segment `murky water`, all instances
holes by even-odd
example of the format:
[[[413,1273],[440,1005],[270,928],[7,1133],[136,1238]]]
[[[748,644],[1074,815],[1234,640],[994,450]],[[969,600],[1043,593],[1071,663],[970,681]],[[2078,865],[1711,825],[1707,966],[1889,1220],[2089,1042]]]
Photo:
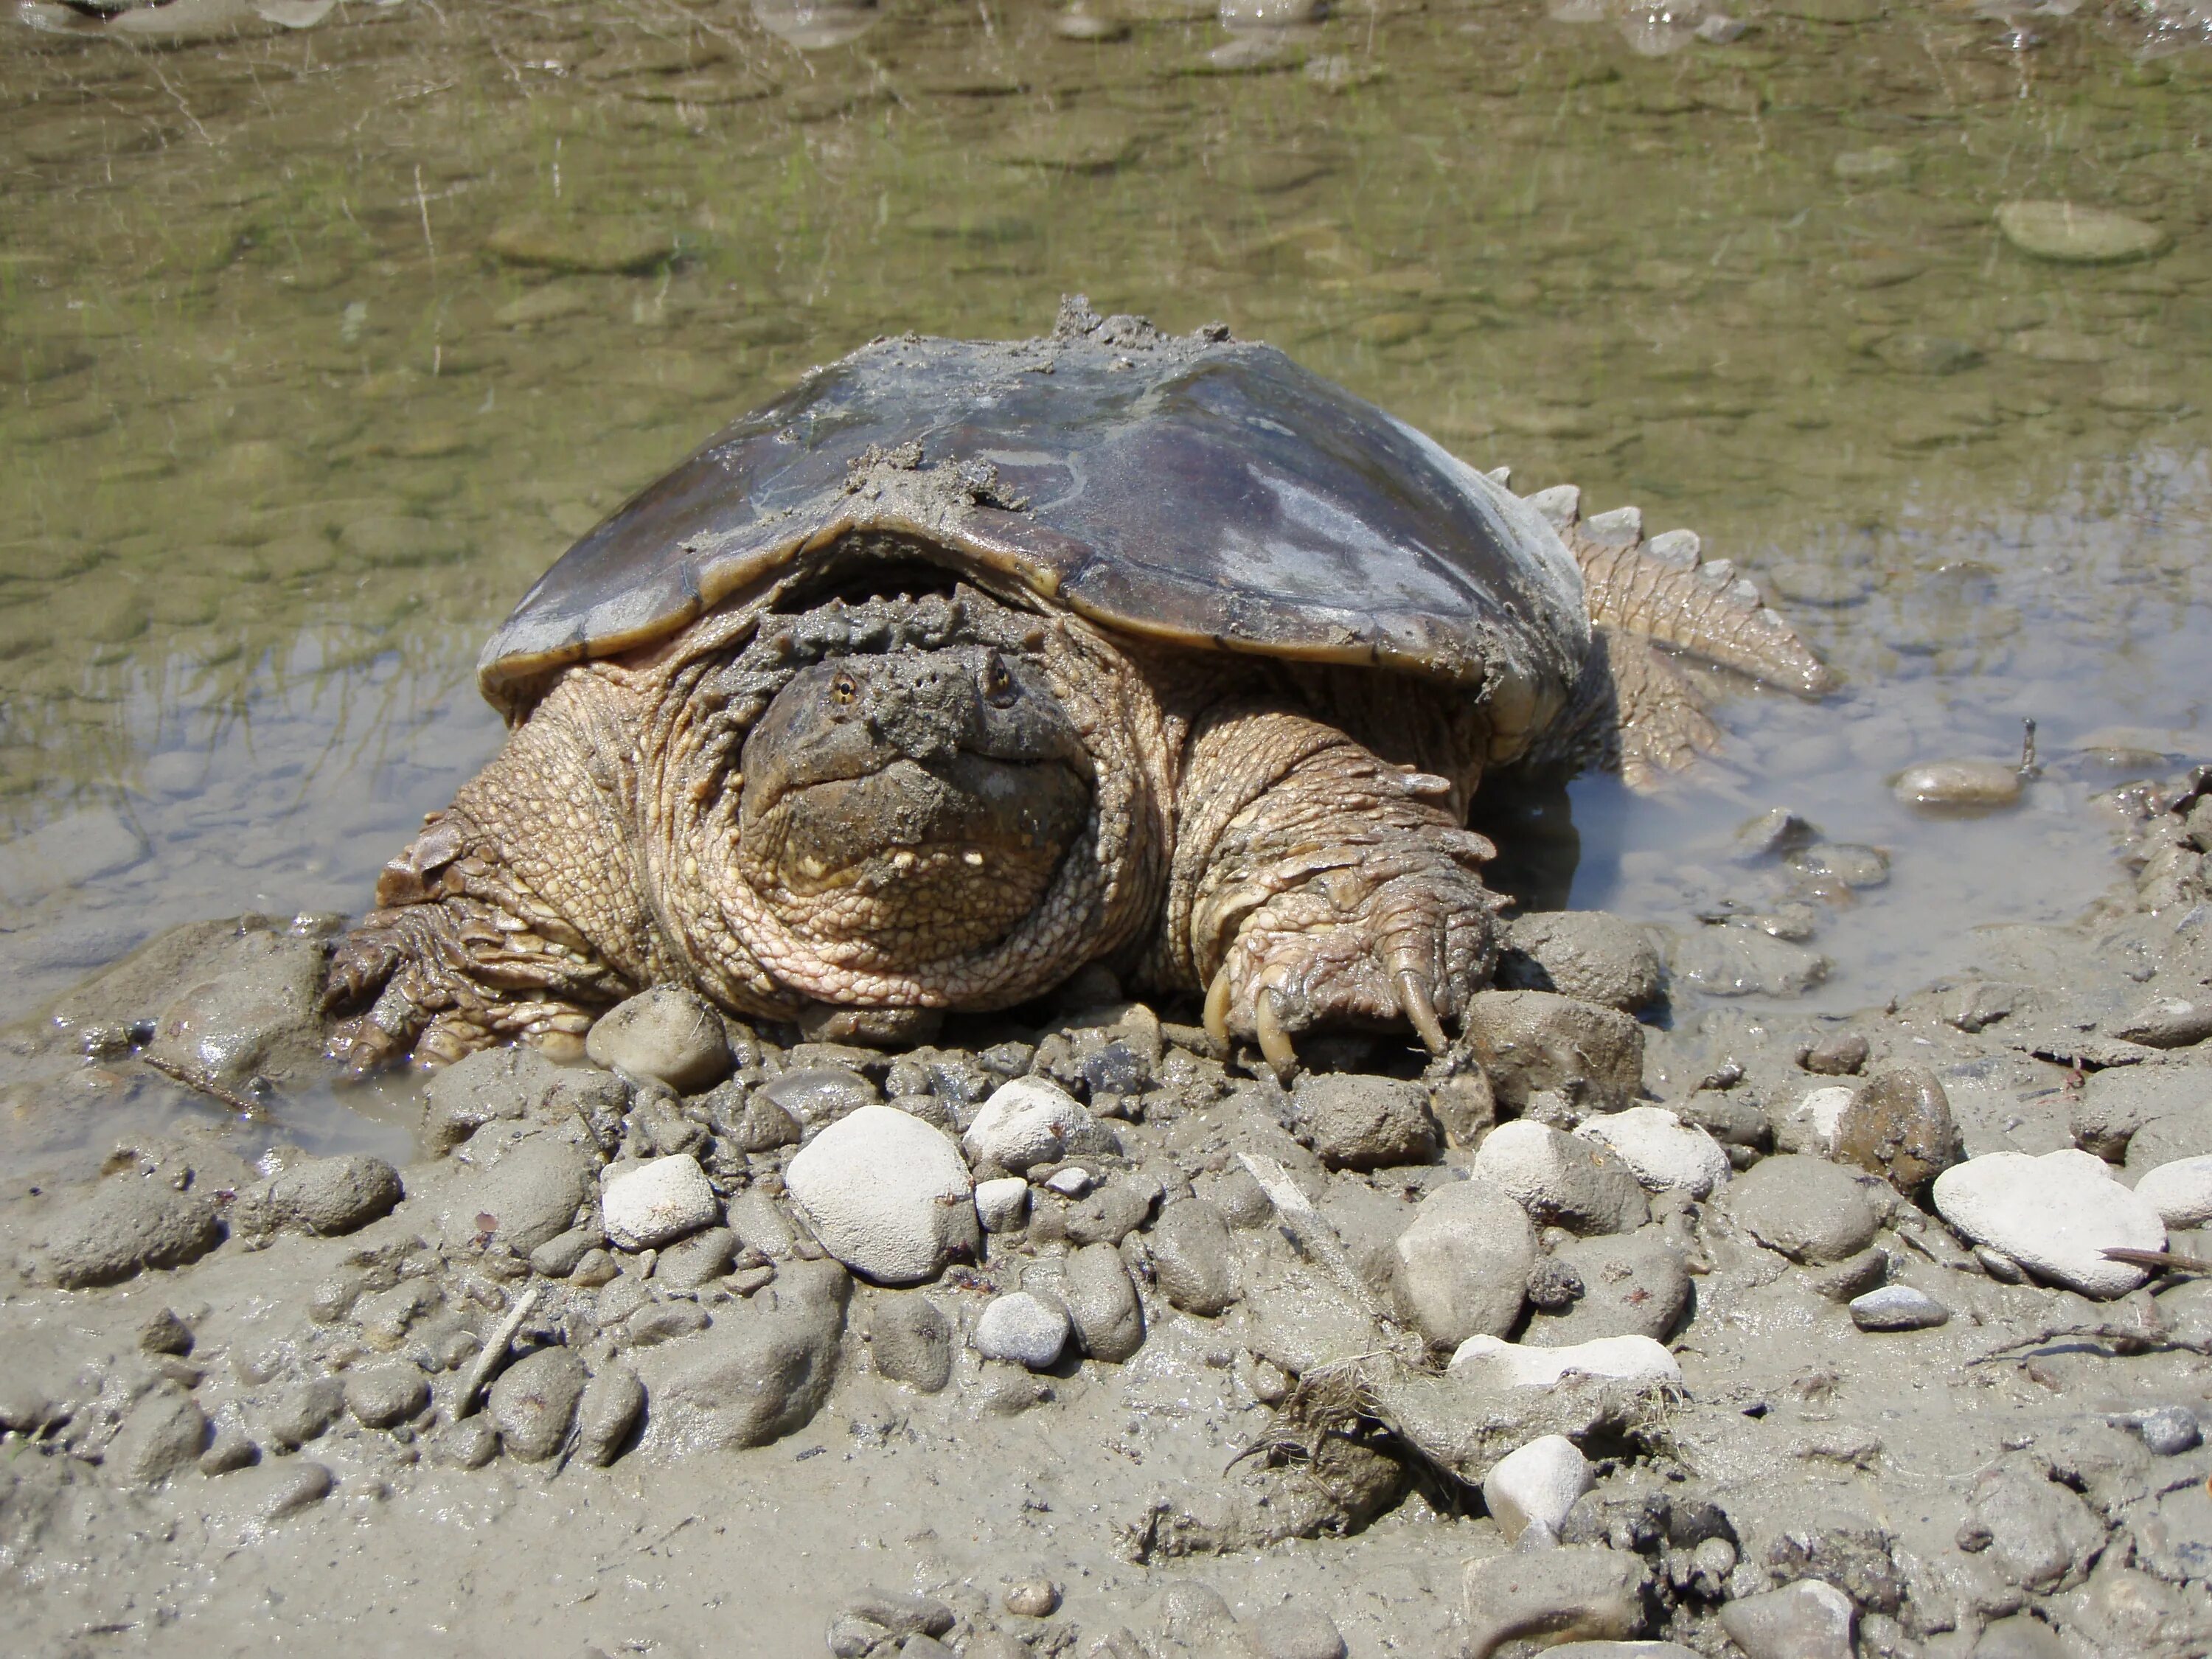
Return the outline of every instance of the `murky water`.
[[[1656,528],[1686,522],[1775,589],[1848,678],[1848,691],[1819,708],[1721,686],[1734,746],[1702,788],[1635,802],[1602,778],[1574,787],[1571,841],[1540,826],[1552,891],[1674,924],[1783,902],[1782,878],[1727,862],[1729,829],[1776,803],[1891,855],[1889,885],[1812,907],[1813,944],[1836,964],[1816,1003],[1875,1002],[1960,960],[1976,927],[2073,915],[2110,879],[2106,830],[2087,799],[2160,754],[2211,749],[2212,48],[2190,14],[1789,0],[1747,13],[1609,11],[1600,3],[1353,6],[1286,32],[991,0],[848,9],[779,0],[453,5],[341,5],[317,26],[160,47],[0,22],[0,1015],[19,1016],[167,924],[241,910],[359,909],[378,866],[500,740],[471,680],[476,647],[531,579],[577,534],[737,410],[878,332],[1036,333],[1067,290],[1182,330],[1213,319],[1279,343],[1527,488],[1571,479],[1594,509],[1638,501]],[[2014,812],[1937,822],[1894,804],[1886,780],[1913,760],[2015,751],[2023,715],[2039,720],[2047,772]],[[2160,252],[2111,266],[2036,259],[1999,231],[2002,204],[2048,198],[2113,209],[2155,230]]]

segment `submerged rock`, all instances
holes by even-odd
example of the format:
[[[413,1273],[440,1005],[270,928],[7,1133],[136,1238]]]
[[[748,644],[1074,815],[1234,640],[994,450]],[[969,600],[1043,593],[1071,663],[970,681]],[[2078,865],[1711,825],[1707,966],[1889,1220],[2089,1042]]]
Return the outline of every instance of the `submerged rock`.
[[[1996,210],[1996,222],[2007,241],[2033,257],[2061,263],[2082,264],[2122,263],[2150,258],[2165,251],[2170,240],[2163,229],[2124,214],[2066,201],[2030,199],[2004,203]]]
[[[1987,810],[2016,805],[2022,794],[2022,777],[2018,763],[1989,760],[1954,760],[1915,764],[1899,775],[1893,785],[1893,794],[1905,805],[1923,808]]]

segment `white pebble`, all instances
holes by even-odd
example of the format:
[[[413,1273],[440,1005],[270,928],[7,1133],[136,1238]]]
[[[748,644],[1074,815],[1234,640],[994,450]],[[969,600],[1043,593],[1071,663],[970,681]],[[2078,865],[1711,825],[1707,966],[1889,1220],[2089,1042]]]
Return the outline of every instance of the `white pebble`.
[[[1732,1170],[1723,1147],[1705,1129],[1684,1123],[1676,1114],[1658,1107],[1634,1107],[1619,1113],[1592,1117],[1573,1131],[1575,1135],[1606,1146],[1616,1153],[1649,1191],[1686,1190],[1694,1198],[1705,1199],[1728,1180]]]
[[[892,1106],[864,1105],[822,1132],[792,1159],[785,1177],[787,1193],[810,1219],[824,1249],[858,1275],[886,1285],[914,1284],[933,1279],[958,1254],[973,1249],[977,1243],[972,1179],[952,1140],[928,1123]]]
[[[1018,1363],[1032,1370],[1046,1370],[1057,1362],[1066,1345],[1071,1329],[1066,1310],[1058,1304],[1024,1291],[994,1298],[980,1316],[974,1333],[974,1346],[983,1358]]]
[[[2198,1156],[2169,1162],[2155,1167],[2142,1176],[2134,1188],[2136,1196],[2157,1211],[2168,1228],[2197,1228],[2212,1221],[2212,1156]]]
[[[1065,1155],[1070,1139],[1091,1127],[1093,1121],[1086,1108],[1058,1086],[1042,1079],[1024,1078],[1003,1085],[983,1103],[961,1144],[971,1163],[990,1163],[1018,1174],[1038,1164],[1053,1162]]]
[[[1856,1090],[1844,1086],[1828,1086],[1808,1091],[1789,1115],[1801,1127],[1802,1150],[1823,1156],[1832,1156],[1841,1119],[1855,1097]]]
[[[1449,1373],[1469,1380],[1507,1387],[1552,1386],[1571,1373],[1629,1381],[1654,1381],[1680,1383],[1683,1376],[1673,1355],[1656,1340],[1639,1335],[1601,1338],[1574,1346],[1545,1348],[1529,1347],[1479,1334],[1459,1346],[1448,1366]]]
[[[2038,1277],[2092,1297],[2108,1297],[2127,1293],[2145,1281],[2144,1269],[2106,1257],[2106,1248],[2161,1250],[2166,1245],[2166,1226],[2154,1205],[2114,1180],[2110,1167],[2092,1153],[2069,1148],[2037,1157],[2016,1152],[1995,1152],[1945,1170],[1934,1184],[1933,1199],[1942,1218],[1964,1237],[2001,1252]]]
[[[601,1196],[602,1223],[610,1241],[632,1251],[657,1248],[685,1237],[720,1219],[718,1198],[696,1159],[689,1154],[675,1154],[623,1169],[605,1182]]]
[[[1529,1442],[1496,1463],[1482,1480],[1482,1490],[1490,1515],[1510,1540],[1517,1539],[1528,1526],[1540,1526],[1556,1538],[1575,1502],[1595,1486],[1591,1466],[1566,1437],[1553,1433]]]
[[[1057,1171],[1045,1181],[1045,1186],[1055,1193],[1071,1199],[1080,1198],[1089,1191],[1092,1183],[1089,1172],[1079,1166],[1072,1166]]]
[[[975,1201],[979,1220],[984,1231],[994,1234],[1013,1231],[1022,1226],[1026,1217],[1030,1189],[1027,1182],[1018,1176],[989,1179],[975,1185]]]

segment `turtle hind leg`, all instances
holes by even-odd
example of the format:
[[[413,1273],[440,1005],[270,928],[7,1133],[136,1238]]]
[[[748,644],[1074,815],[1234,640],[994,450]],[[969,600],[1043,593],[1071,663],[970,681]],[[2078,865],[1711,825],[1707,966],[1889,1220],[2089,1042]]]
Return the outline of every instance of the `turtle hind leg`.
[[[1800,695],[1815,697],[1834,688],[1834,678],[1801,635],[1779,613],[1766,606],[1755,585],[1738,574],[1730,560],[1704,558],[1698,537],[1683,529],[1645,539],[1640,511],[1631,506],[1583,520],[1577,489],[1560,485],[1526,498],[1555,528],[1582,568],[1591,620],[1601,627],[1656,641]]]
[[[1657,788],[1668,775],[1686,769],[1701,757],[1718,753],[1724,736],[1695,687],[1668,656],[1640,636],[1601,625],[1593,637],[1592,665],[1606,682],[1607,693],[1593,700],[1593,715],[1583,736],[1589,760],[1619,772],[1630,788],[1644,793]]]

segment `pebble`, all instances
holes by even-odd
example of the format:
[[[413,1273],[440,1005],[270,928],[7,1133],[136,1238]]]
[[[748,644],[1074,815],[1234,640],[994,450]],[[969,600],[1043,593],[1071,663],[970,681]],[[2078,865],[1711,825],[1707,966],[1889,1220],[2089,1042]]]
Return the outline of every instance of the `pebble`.
[[[1060,1305],[1026,1291],[1017,1291],[997,1297],[986,1307],[975,1328],[973,1343],[984,1358],[1010,1361],[1032,1370],[1048,1370],[1058,1362],[1071,1334],[1069,1318]]]
[[[1972,1659],[2071,1659],[2070,1652],[2051,1627],[2027,1613],[1994,1620],[1984,1627],[1972,1652]]]
[[[1480,1484],[1488,1511],[1509,1540],[1518,1539],[1528,1526],[1540,1526],[1556,1538],[1577,1500],[1595,1485],[1592,1467],[1574,1443],[1565,1437],[1553,1433],[1528,1442],[1493,1465]]]
[[[1502,1647],[1522,1638],[1617,1640],[1640,1633],[1650,1569],[1639,1555],[1601,1547],[1582,1546],[1498,1556],[1468,1562],[1463,1577],[1466,1659],[1489,1659]]]
[[[489,1122],[528,1117],[563,1073],[536,1049],[526,1047],[496,1047],[475,1052],[432,1074],[424,1087],[427,1106],[422,1136],[431,1151],[441,1154],[463,1143]]]
[[[1316,1608],[1295,1601],[1261,1612],[1246,1622],[1245,1632],[1256,1659],[1346,1659],[1348,1650],[1343,1635],[1329,1618]]]
[[[289,1227],[316,1236],[331,1237],[350,1233],[389,1212],[404,1195],[398,1171],[384,1159],[364,1155],[307,1159],[283,1170],[268,1182],[241,1194],[233,1212],[233,1226],[246,1233],[264,1233]]]
[[[435,1462],[467,1471],[483,1468],[499,1454],[500,1435],[495,1425],[485,1416],[478,1413],[441,1426],[429,1440],[428,1449]]]
[[[608,1238],[617,1247],[632,1251],[660,1248],[720,1221],[720,1204],[697,1160],[689,1154],[675,1154],[635,1164],[609,1166],[601,1192],[601,1219]]]
[[[957,1255],[972,1253],[979,1243],[971,1179],[957,1147],[947,1135],[920,1120],[887,1105],[863,1106],[822,1132],[793,1158],[785,1175],[787,1191],[811,1222],[823,1246],[853,1271],[880,1284],[903,1285],[933,1279]]]
[[[658,1252],[653,1274],[656,1285],[670,1290],[697,1290],[729,1273],[740,1245],[733,1230],[717,1225],[705,1228]]]
[[[1018,1616],[1030,1619],[1046,1619],[1059,1608],[1061,1598],[1060,1588],[1048,1578],[1034,1577],[1019,1581],[1008,1587],[1002,1601],[1006,1611]]]
[[[2200,995],[2194,1000],[2160,996],[2135,1009],[2112,1024],[2111,1034],[2124,1040],[2161,1049],[2193,1046],[2212,1036],[2212,995]]]
[[[1674,1356],[1656,1340],[1635,1335],[1598,1339],[1569,1346],[1539,1348],[1510,1343],[1490,1335],[1468,1338],[1455,1352],[1447,1369],[1451,1375],[1495,1387],[1551,1387],[1572,1372],[1630,1382],[1681,1382],[1683,1375]]]
[[[1223,1314],[1237,1298],[1229,1225],[1216,1206],[1204,1199],[1190,1198],[1166,1204],[1147,1237],[1156,1284],[1172,1306],[1184,1312],[1209,1318]]]
[[[2079,1585],[2106,1539],[2103,1518],[2071,1489],[2048,1477],[2043,1463],[2011,1458],[1976,1478],[1957,1541],[1969,1553],[1980,1553],[2008,1581],[2033,1592],[2051,1593]]]
[[[2152,1454],[2162,1456],[2176,1455],[2191,1449],[2202,1443],[2202,1427],[2197,1414],[2185,1407],[2170,1406],[2124,1414],[2112,1420],[2135,1433]]]
[[[939,1392],[951,1382],[954,1325],[936,1303],[920,1294],[896,1294],[877,1297],[872,1312],[868,1334],[872,1359],[878,1374],[929,1394]]]
[[[823,1066],[798,1068],[786,1073],[754,1090],[752,1098],[773,1107],[805,1127],[819,1127],[837,1121],[864,1106],[878,1103],[878,1089],[864,1077],[845,1067]]]
[[[2093,1297],[2109,1297],[2131,1291],[2147,1278],[2144,1269],[2103,1256],[2107,1247],[2159,1251],[2166,1247],[2166,1226],[2152,1205],[2114,1180],[2109,1166],[2091,1153],[2069,1147],[2039,1157],[2014,1152],[1994,1153],[1955,1165],[1936,1178],[1932,1193],[1938,1213],[1962,1237],[2003,1254],[2035,1275]]]
[[[1798,997],[1825,981],[1832,966],[1827,957],[1803,945],[1777,938],[1750,926],[1717,925],[1702,927],[1674,937],[1668,952],[1669,965],[1676,981],[1715,996]]]
[[[693,1334],[635,1352],[635,1364],[648,1391],[654,1449],[682,1455],[763,1445],[801,1429],[819,1409],[834,1380],[852,1279],[836,1261],[799,1260],[779,1267],[772,1296],[757,1297],[745,1309]]]
[[[511,1455],[527,1462],[543,1462],[555,1455],[566,1443],[587,1379],[584,1361],[569,1347],[557,1346],[539,1349],[515,1361],[491,1383],[486,1413],[499,1432],[501,1442]]]
[[[760,1154],[802,1143],[805,1131],[795,1115],[767,1097],[764,1088],[747,1092],[733,1082],[723,1085],[706,1097],[707,1109],[719,1144],[742,1154]]]
[[[186,1390],[166,1382],[150,1391],[132,1406],[105,1452],[104,1467],[129,1485],[155,1486],[199,1458],[210,1438],[210,1424],[200,1407]]]
[[[1819,830],[1791,810],[1778,806],[1741,824],[1732,836],[1731,854],[1737,862],[1748,864],[1785,854],[1811,844],[1819,838]],[[1785,596],[1796,599],[1798,596],[1785,590]],[[1810,603],[1825,602],[1817,596]]]
[[[1820,1579],[1806,1578],[1779,1589],[1730,1601],[1719,1610],[1722,1627],[1748,1659],[1852,1659],[1856,1609],[1849,1596]]]
[[[1557,1090],[1571,1100],[1608,1108],[1626,1106],[1642,1085],[1644,1031],[1636,1019],[1617,1009],[1543,991],[1480,991],[1470,1000],[1464,1025],[1474,1054],[1491,1079],[1498,1101],[1513,1108],[1525,1107],[1533,1094]]]
[[[607,1249],[594,1247],[586,1250],[568,1276],[571,1283],[583,1288],[592,1288],[608,1284],[619,1275],[620,1269]]]
[[[2168,246],[2168,237],[2160,228],[2119,213],[2059,200],[2018,200],[2000,204],[1995,216],[2001,232],[2014,247],[2034,257],[2060,263],[2094,264],[2133,261],[2158,255]]]
[[[1852,1030],[1830,1034],[1807,1043],[1797,1054],[1797,1064],[1806,1071],[1820,1075],[1843,1076],[1858,1074],[1869,1056],[1869,1046],[1864,1036]]]
[[[1389,1078],[1352,1073],[1333,1074],[1307,1073],[1298,1079],[1291,1094],[1291,1130],[1328,1168],[1362,1170],[1431,1162],[1443,1146],[1443,1131],[1431,1109],[1427,1091],[1416,1084]]]
[[[269,1467],[263,1474],[254,1507],[259,1519],[269,1522],[278,1521],[311,1507],[325,1499],[336,1486],[335,1477],[328,1468],[314,1462],[297,1461]]]
[[[1900,1194],[1919,1194],[1933,1178],[1965,1158],[1963,1142],[1941,1081],[1925,1066],[1910,1066],[1883,1068],[1855,1091],[1836,1122],[1832,1142],[1834,1158],[1885,1177]]]
[[[1601,911],[1538,912],[1516,917],[1509,925],[1496,982],[1503,988],[1545,990],[1632,1013],[1650,1005],[1658,996],[1663,979],[1663,963],[1644,929],[1620,917]]]
[[[605,1243],[604,1230],[595,1222],[588,1225],[574,1227],[532,1249],[528,1257],[533,1270],[549,1278],[565,1278],[573,1273],[586,1255]]]
[[[2021,775],[2017,763],[1966,759],[1918,763],[1900,772],[1893,783],[1893,793],[1902,804],[1922,808],[1988,810],[2016,805],[2022,793]]]
[[[1681,1190],[1701,1200],[1729,1180],[1732,1170],[1726,1152],[1714,1138],[1701,1128],[1685,1124],[1676,1114],[1662,1108],[1644,1106],[1588,1119],[1572,1133],[1577,1137],[1601,1144],[1616,1153],[1649,1192]]]
[[[1881,1218],[1858,1182],[1843,1170],[1820,1158],[1785,1154],[1764,1159],[1732,1182],[1726,1201],[1734,1219],[1762,1244],[1798,1261],[1821,1264],[1839,1262],[1864,1250],[1873,1242]]]
[[[167,1178],[123,1173],[103,1179],[87,1196],[65,1207],[46,1225],[43,1254],[46,1273],[58,1286],[72,1289],[118,1283],[148,1267],[170,1267],[192,1261],[216,1247],[223,1239],[220,1207],[213,1194],[196,1190],[179,1190]]]
[[[1833,1155],[1838,1127],[1856,1094],[1855,1089],[1841,1085],[1832,1085],[1808,1091],[1785,1114],[1781,1127],[1781,1141],[1784,1151],[1814,1153],[1825,1158]]]
[[[1802,876],[1818,881],[1833,881],[1854,890],[1879,887],[1889,879],[1889,859],[1879,848],[1852,843],[1822,843],[1797,851],[1784,860],[1789,867]]]
[[[583,1387],[576,1408],[577,1456],[589,1466],[605,1467],[619,1457],[642,1418],[647,1396],[642,1382],[630,1367],[616,1360],[604,1362]]]
[[[1924,1292],[1904,1285],[1889,1285],[1851,1298],[1847,1306],[1855,1326],[1868,1332],[1910,1331],[1937,1328],[1948,1322],[1949,1311],[1943,1304]]]
[[[347,1373],[343,1382],[343,1401],[356,1419],[367,1428],[386,1431],[418,1415],[430,1402],[429,1383],[419,1367],[410,1361],[398,1361],[364,1367]]]
[[[656,986],[618,1005],[595,1022],[585,1041],[587,1058],[607,1069],[657,1080],[679,1094],[701,1093],[720,1083],[734,1067],[726,1028],[718,1012],[696,994],[678,986]]]
[[[484,246],[495,258],[512,264],[568,272],[641,274],[663,267],[677,255],[678,244],[670,232],[647,223],[630,223],[596,217],[568,221],[531,216],[501,223],[488,234]]]
[[[165,1307],[160,1310],[140,1327],[137,1340],[140,1351],[149,1354],[180,1357],[190,1354],[196,1340],[190,1326],[172,1310]]]
[[[454,1183],[441,1216],[441,1228],[448,1246],[466,1249],[486,1237],[525,1255],[571,1228],[577,1211],[594,1189],[598,1165],[581,1149],[552,1133],[532,1133],[514,1142],[488,1170],[480,1170]]]
[[[1525,1117],[1501,1124],[1484,1139],[1473,1161],[1473,1173],[1509,1192],[1539,1224],[1560,1224],[1579,1234],[1630,1231],[1650,1218],[1649,1201],[1633,1171],[1607,1148],[1566,1134]]]
[[[1018,1231],[1024,1224],[1029,1211],[1030,1184],[1019,1175],[989,1179],[975,1184],[975,1201],[980,1224],[986,1232],[995,1234]]]
[[[890,1591],[871,1587],[846,1602],[842,1615],[874,1626],[894,1638],[937,1638],[950,1633],[958,1616],[949,1604],[937,1598],[910,1592]]]
[[[1504,1336],[1520,1318],[1528,1277],[1538,1256],[1537,1237],[1527,1211],[1504,1188],[1480,1177],[1442,1185],[1420,1202],[1412,1220],[1394,1243],[1398,1292],[1415,1327],[1432,1347],[1454,1348],[1475,1334]]]
[[[970,1161],[979,1165],[988,1164],[1018,1175],[1036,1164],[1055,1162],[1097,1137],[1097,1127],[1089,1110],[1067,1092],[1042,1078],[1022,1078],[1000,1086],[984,1103],[960,1143]]]
[[[2166,1162],[2145,1172],[2135,1184],[2135,1194],[2157,1212],[2168,1229],[2193,1229],[2212,1223],[2212,1156],[2200,1156]]]
[[[1606,1337],[1635,1335],[1665,1341],[1689,1310],[1692,1282],[1681,1253],[1669,1242],[1664,1231],[1655,1225],[1632,1233],[1564,1242],[1545,1262],[1556,1272],[1568,1275],[1577,1288],[1574,1296],[1556,1309],[1532,1318],[1522,1340],[1529,1346],[1556,1348]]]
[[[1079,1166],[1070,1166],[1056,1171],[1045,1181],[1044,1185],[1050,1190],[1069,1199],[1080,1198],[1089,1192],[1092,1185],[1092,1178],[1089,1171]]]
[[[1133,1356],[1143,1344],[1146,1332],[1142,1309],[1134,1285],[1115,1247],[1101,1242],[1084,1246],[1072,1252],[1066,1261],[1061,1295],[1081,1350],[1091,1358],[1119,1364]]]

